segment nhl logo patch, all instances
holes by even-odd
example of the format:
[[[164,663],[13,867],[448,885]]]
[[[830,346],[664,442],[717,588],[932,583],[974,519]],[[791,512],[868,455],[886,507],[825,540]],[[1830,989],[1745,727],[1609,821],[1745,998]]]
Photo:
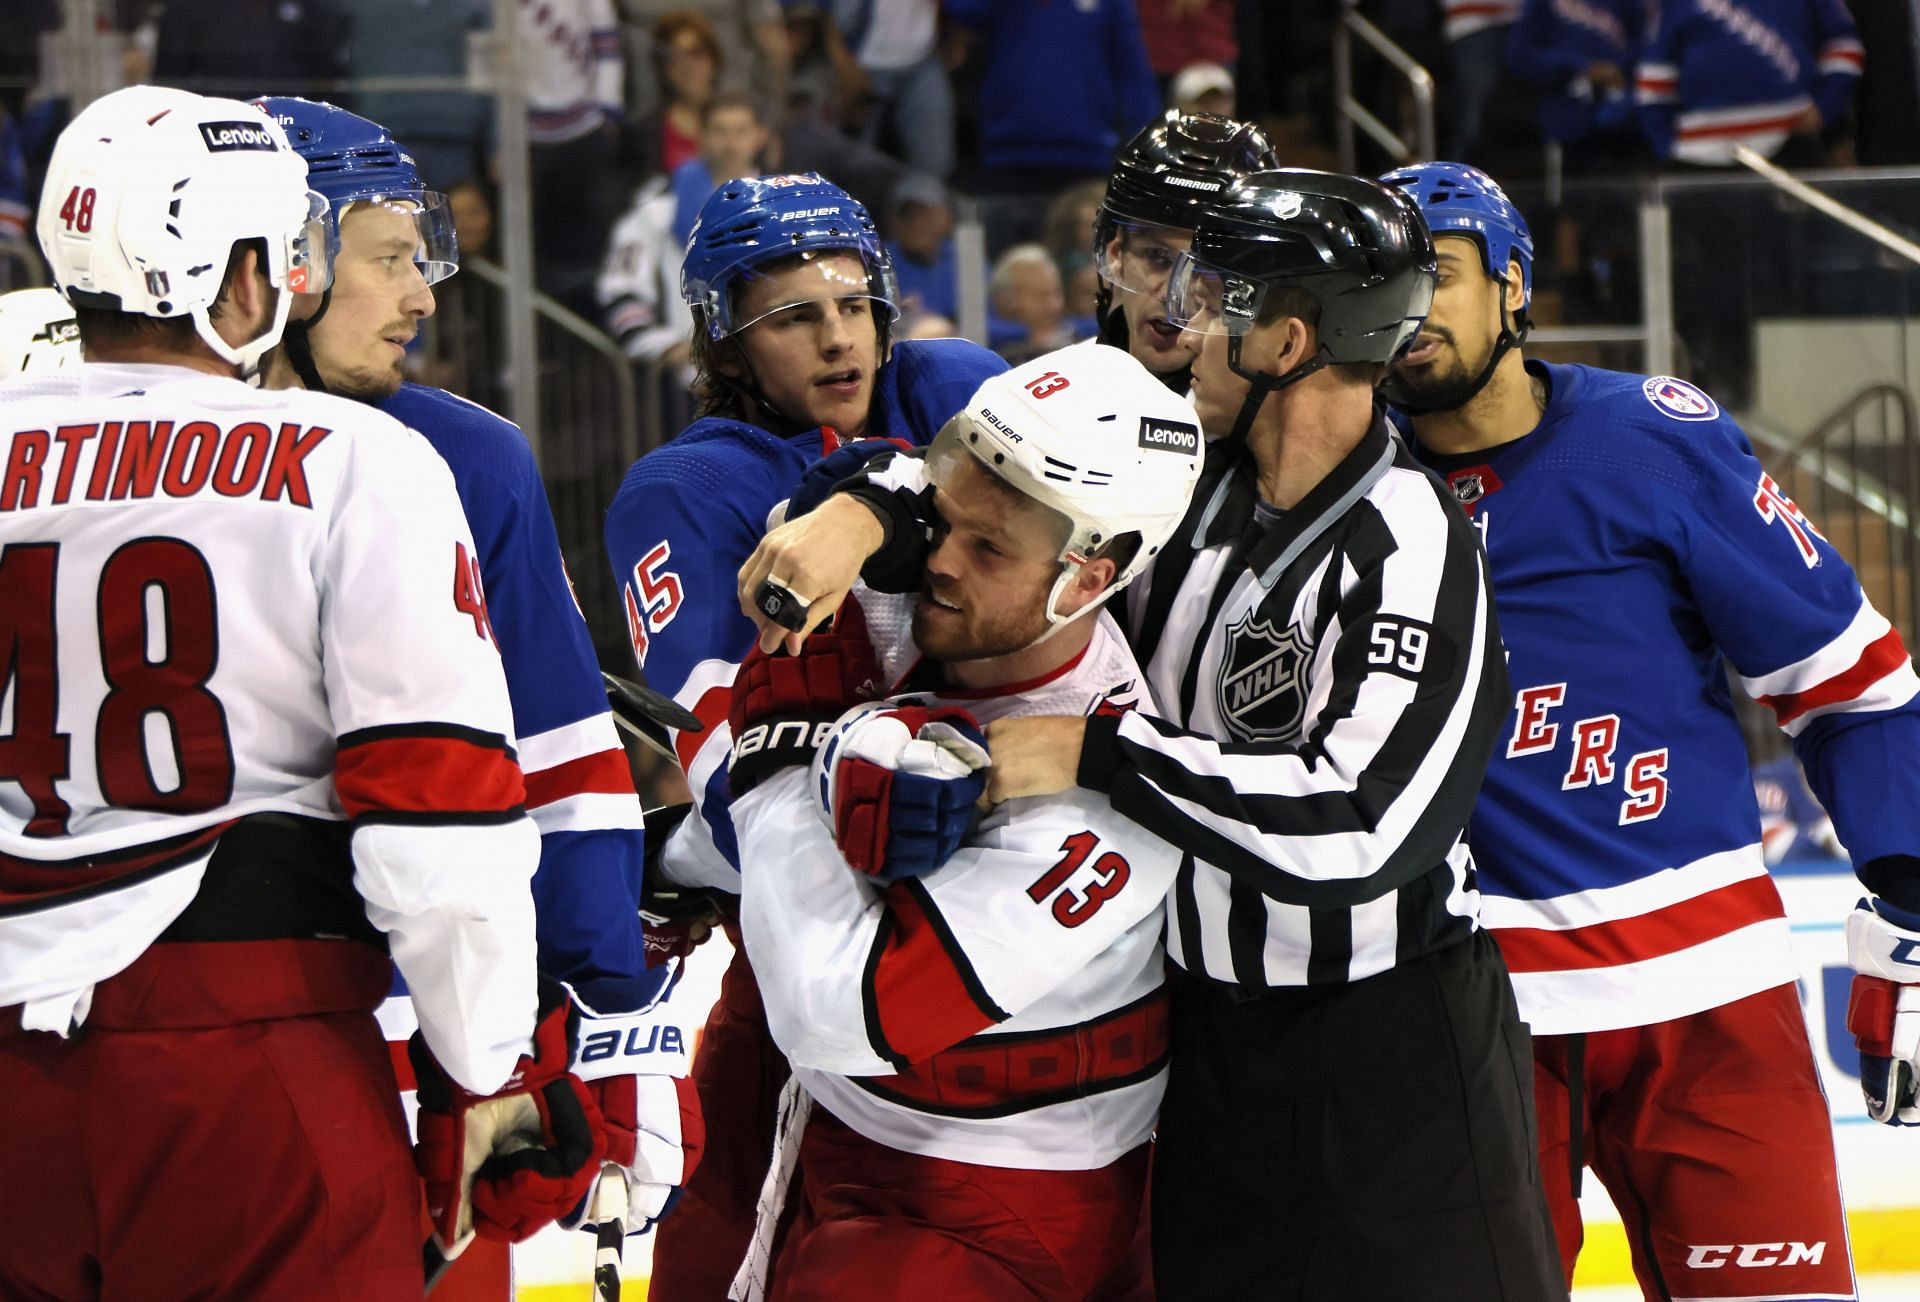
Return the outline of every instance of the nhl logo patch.
[[[1456,500],[1469,516],[1473,516],[1476,505],[1485,497],[1503,486],[1501,479],[1488,465],[1482,464],[1452,471],[1446,476],[1446,481]]]
[[[1296,624],[1279,631],[1251,610],[1229,629],[1229,642],[1216,685],[1216,704],[1227,729],[1237,740],[1290,740],[1298,735],[1306,707],[1306,671],[1313,650]]]
[[[1670,376],[1653,376],[1643,383],[1643,393],[1654,407],[1671,418],[1684,421],[1704,421],[1716,419],[1720,413],[1717,403],[1703,391],[1689,382]]]

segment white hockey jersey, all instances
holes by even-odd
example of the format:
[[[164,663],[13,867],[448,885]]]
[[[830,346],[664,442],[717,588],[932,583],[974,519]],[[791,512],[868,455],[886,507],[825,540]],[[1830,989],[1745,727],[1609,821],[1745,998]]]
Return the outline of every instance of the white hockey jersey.
[[[0,740],[0,1006],[21,1005],[24,1026],[63,1032],[85,1017],[93,986],[134,961],[192,901],[219,834],[239,817],[269,810],[353,822],[354,884],[414,993],[428,1042],[453,1077],[481,1093],[499,1087],[526,1045],[535,1006],[533,908],[528,882],[537,860],[498,654],[488,628],[471,538],[445,464],[419,436],[370,407],[301,391],[269,392],[173,366],[88,364],[70,372],[0,384]]]
[[[759,785],[732,806],[742,862],[742,926],[773,1034],[812,1098],[866,1138],[907,1152],[976,1164],[1051,1170],[1093,1169],[1110,1163],[1149,1138],[1164,1089],[1168,1039],[1162,951],[1163,905],[1182,855],[1117,813],[1102,798],[1077,789],[1049,799],[1016,799],[995,807],[946,866],[923,878],[882,886],[850,869],[838,852],[805,772],[793,768]],[[1046,679],[974,694],[940,686],[938,673],[909,673],[894,699],[963,706],[983,722],[1015,715],[1074,714],[1129,708],[1139,700],[1143,675],[1104,612],[1083,655]]]

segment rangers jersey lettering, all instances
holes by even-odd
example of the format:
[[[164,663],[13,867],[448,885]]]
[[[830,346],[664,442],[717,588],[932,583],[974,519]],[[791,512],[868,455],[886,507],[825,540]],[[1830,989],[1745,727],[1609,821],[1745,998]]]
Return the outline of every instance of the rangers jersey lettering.
[[[1162,904],[1181,862],[1180,852],[1123,817],[1093,793],[1077,789],[1048,799],[1016,799],[995,807],[946,866],[923,878],[882,887],[851,870],[839,853],[804,770],[794,767],[752,789],[733,806],[743,868],[742,927],[773,1033],[809,1094],[850,1127],[878,1143],[926,1156],[1015,1168],[1071,1170],[1102,1167],[1148,1139],[1163,1091],[1168,1040],[1162,976]],[[964,706],[983,722],[1014,715],[1081,714],[1133,705],[1143,676],[1104,612],[1086,651],[1045,681],[1019,685],[1019,695],[912,687],[923,675],[912,673],[895,700]],[[905,619],[875,612],[874,628],[904,627]],[[864,606],[900,601],[862,592]]]
[[[193,900],[218,835],[240,817],[272,810],[352,823],[353,883],[412,986],[428,1041],[454,1078],[482,1093],[498,1087],[522,1052],[534,1010],[533,915],[527,884],[537,854],[497,651],[458,598],[474,546],[445,465],[426,443],[383,414],[325,395],[260,390],[172,366],[86,364],[75,371],[0,385],[0,441],[8,505],[0,514],[0,711],[9,731],[0,741],[0,1006],[21,1004],[23,1025],[65,1033],[85,1016],[93,986],[134,961]]]
[[[1717,1006],[1795,979],[1782,906],[1765,868],[1751,775],[1723,666],[1729,660],[1748,692],[1774,710],[1856,863],[1913,851],[1920,771],[1896,757],[1920,754],[1920,685],[1898,633],[1870,606],[1850,568],[1756,461],[1744,435],[1707,395],[1682,380],[1528,363],[1551,390],[1547,410],[1531,435],[1484,453],[1424,459],[1456,485],[1470,475],[1490,488],[1468,506],[1487,546],[1516,704],[1473,815],[1470,839],[1481,870],[1482,918],[1503,944],[1523,1014],[1537,1033],[1556,1034],[1651,1024]]]

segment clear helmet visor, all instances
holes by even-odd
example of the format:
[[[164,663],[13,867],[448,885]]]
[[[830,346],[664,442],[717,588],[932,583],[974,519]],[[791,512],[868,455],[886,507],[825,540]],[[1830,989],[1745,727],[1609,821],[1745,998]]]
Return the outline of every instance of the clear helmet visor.
[[[382,238],[391,244],[394,252],[406,255],[429,287],[452,276],[458,270],[458,248],[451,207],[445,195],[434,191],[409,191],[355,198],[342,207],[337,218],[344,221],[348,214],[372,208],[385,218],[379,224]]]
[[[1256,324],[1266,289],[1261,283],[1208,264],[1187,251],[1179,256],[1166,285],[1167,320],[1184,331],[1200,334],[1244,335]]]
[[[288,235],[284,250],[284,264],[287,269],[284,288],[291,294],[322,295],[331,284],[333,243],[327,218],[329,202],[317,192],[307,191],[308,211],[306,219]]]
[[[1095,248],[1095,263],[1100,277],[1113,287],[1155,297],[1162,294],[1178,257],[1191,247],[1193,230],[1140,221],[1106,218],[1099,225],[1100,237]]]
[[[899,319],[898,292],[888,267],[871,268],[856,250],[836,248],[806,251],[738,272],[724,288],[699,287],[710,338],[718,339],[737,334],[783,313],[816,314],[827,312],[871,314],[876,323],[891,323]],[[769,287],[770,295],[755,294],[756,287]]]
[[[1076,523],[1066,514],[1031,497],[993,465],[995,452],[981,441],[966,411],[950,419],[927,450],[926,465],[930,482],[953,501],[971,527],[989,526],[993,545],[1019,559],[1046,564],[1082,564],[1087,559],[1070,549]],[[952,522],[942,521],[942,534]],[[981,479],[994,481],[984,486]]]

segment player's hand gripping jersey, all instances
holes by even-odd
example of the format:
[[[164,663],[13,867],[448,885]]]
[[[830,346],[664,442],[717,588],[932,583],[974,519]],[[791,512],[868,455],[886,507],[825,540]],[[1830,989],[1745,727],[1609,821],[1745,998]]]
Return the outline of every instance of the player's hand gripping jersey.
[[[793,766],[748,791],[732,806],[743,866],[742,924],[772,1030],[808,1093],[860,1135],[903,1151],[961,1162],[1030,1169],[1079,1170],[1102,1167],[1147,1140],[1164,1090],[1167,1031],[1161,943],[1162,903],[1179,864],[1180,852],[1115,812],[1103,797],[1078,789],[1050,799],[1017,799],[995,807],[945,866],[919,879],[884,885],[851,869],[836,844],[807,769]],[[1049,680],[972,693],[942,686],[938,670],[911,671],[890,697],[895,703],[962,706],[980,720],[1131,707],[1143,676],[1104,612],[1087,650]],[[858,598],[879,626],[903,631],[910,601],[861,591]],[[897,658],[905,639],[881,636],[882,647]]]
[[[175,367],[91,364],[69,373],[0,385],[0,629],[9,730],[0,751],[0,1005],[25,1004],[25,1025],[63,1032],[85,1018],[93,987],[137,958],[194,899],[216,839],[241,816],[274,810],[352,824],[352,885],[413,989],[422,1027],[445,1069],[465,1087],[485,1094],[501,1084],[525,1048],[534,1010],[533,901],[527,885],[537,855],[499,662],[471,576],[473,545],[443,461],[397,421],[352,402],[301,392],[268,393]]]
[[[1528,363],[1551,387],[1543,421],[1529,437],[1485,453],[1428,458],[1474,517],[1499,578],[1495,596],[1517,700],[1472,818],[1485,924],[1497,932],[1526,1018],[1540,1035],[1647,1025],[1714,1007],[1796,979],[1781,902],[1767,874],[1745,744],[1733,717],[1723,653],[1749,693],[1775,712],[1855,864],[1911,853],[1920,771],[1888,758],[1920,749],[1920,687],[1900,636],[1867,601],[1851,569],[1755,460],[1746,437],[1707,394],[1681,380]]]
[[[700,816],[685,820],[664,853],[665,868],[685,883],[738,889],[735,833],[727,816],[726,759],[732,741],[726,718],[729,692],[738,664],[755,642],[755,629],[737,606],[735,573],[759,543],[770,512],[792,492],[808,465],[841,445],[832,431],[819,430],[785,438],[740,421],[705,417],[633,466],[609,509],[605,530],[608,552],[621,587],[632,648],[649,686],[676,699],[707,723],[700,734],[677,734],[675,744]],[[866,436],[926,444],[987,376],[1006,370],[1004,361],[964,340],[898,342],[880,370]]]

